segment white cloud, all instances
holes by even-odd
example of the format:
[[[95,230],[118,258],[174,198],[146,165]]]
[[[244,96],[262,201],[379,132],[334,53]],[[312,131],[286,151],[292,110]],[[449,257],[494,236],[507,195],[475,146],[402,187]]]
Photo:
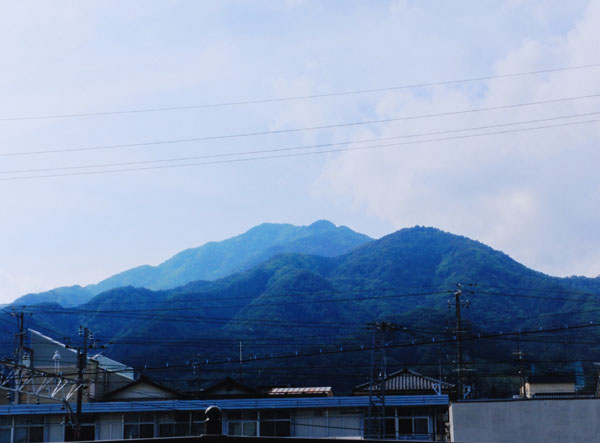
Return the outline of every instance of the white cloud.
[[[595,170],[599,160],[600,124],[593,124],[461,140],[410,145],[388,150],[341,154],[328,163],[319,181],[319,188],[329,190],[329,198],[341,197],[371,214],[388,220],[399,228],[418,224],[435,226],[480,240],[508,253],[528,266],[556,275],[585,274],[593,276],[599,274],[600,242],[600,177]],[[388,95],[379,101],[377,109],[381,114],[413,115],[525,102],[596,93],[600,90],[599,69],[589,69],[490,81],[483,97],[470,94],[468,88],[439,87],[432,90],[431,96],[421,96],[418,92]],[[591,2],[583,17],[569,33],[541,41],[526,39],[518,46],[499,58],[495,64],[495,74],[540,70],[556,66],[575,66],[597,62],[600,51],[600,3]],[[382,136],[431,131],[598,111],[598,98],[557,104],[467,115],[458,117],[412,121],[410,125],[391,124],[382,132]]]
[[[305,224],[324,217],[376,236],[413,224],[430,224],[485,241],[534,267],[554,273],[598,273],[597,232],[598,183],[595,178],[597,127],[585,126],[570,129],[428,144],[356,153],[125,174],[0,183],[2,250],[0,261],[7,300],[27,292],[68,284],[93,282],[134,265],[160,262],[179,250],[234,235],[267,220]],[[536,2],[416,2],[199,2],[127,1],[66,2],[60,7],[42,2],[5,2],[0,15],[0,117],[171,106],[322,93],[443,80],[594,62],[598,49],[598,2],[591,3],[583,20],[574,26],[583,9],[584,0]],[[598,90],[597,71],[589,70],[468,85],[229,108],[66,120],[0,122],[0,152],[11,152],[216,135],[384,118],[540,99]],[[480,125],[496,121],[592,111],[598,102],[590,100],[545,107],[313,132],[52,156],[2,158],[3,170],[147,160],[389,136]]]

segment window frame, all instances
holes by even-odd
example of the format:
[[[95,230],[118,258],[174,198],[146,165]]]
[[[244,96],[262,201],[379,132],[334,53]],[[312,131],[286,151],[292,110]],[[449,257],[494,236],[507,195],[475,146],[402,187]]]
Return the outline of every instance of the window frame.
[[[124,413],[123,416],[123,439],[127,439],[131,438],[126,434],[126,426],[136,426],[138,431],[137,434],[138,436],[131,439],[148,438],[156,438],[156,418],[155,414],[151,413],[146,414],[142,413]],[[151,424],[152,428],[152,435],[149,437],[142,436],[141,433],[142,426],[146,426]],[[148,417],[152,417],[151,421]],[[136,419],[134,421],[134,415]]]

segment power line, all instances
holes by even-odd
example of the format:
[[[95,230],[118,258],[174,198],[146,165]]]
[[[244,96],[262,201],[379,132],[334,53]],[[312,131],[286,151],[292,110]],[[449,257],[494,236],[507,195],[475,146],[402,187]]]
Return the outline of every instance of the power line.
[[[511,320],[526,320],[539,319],[548,317],[565,316],[565,315],[582,314],[596,312],[600,312],[600,308],[595,309],[581,310],[575,311],[557,312],[541,314],[525,317],[512,317]],[[491,323],[504,322],[507,320],[495,319],[485,320],[485,324]]]
[[[168,169],[184,167],[213,165],[217,164],[240,163],[254,161],[316,155],[341,152],[347,152],[380,148],[384,148],[397,147],[407,145],[466,139],[503,134],[525,132],[537,130],[586,124],[600,122],[600,119],[593,119],[584,121],[517,129],[499,131],[477,134],[421,140],[383,145],[360,147],[335,149],[315,152],[309,152],[267,156],[207,162],[191,163],[133,168],[79,172],[60,174],[55,174],[0,178],[0,181],[10,181],[32,179],[92,175],[151,170]]]
[[[600,111],[580,114],[574,114],[541,119],[504,123],[474,127],[422,133],[402,135],[400,136],[341,142],[283,148],[276,148],[230,153],[183,157],[153,160],[111,163],[80,165],[61,167],[31,169],[11,170],[0,171],[0,174],[13,174],[45,172],[97,168],[128,166],[147,164],[155,164],[216,158],[220,158],[288,151],[292,151],[335,146],[349,145],[362,143],[428,136],[497,128],[518,125],[537,123],[589,116],[600,114]],[[369,148],[392,146],[388,144],[384,145],[370,146]]]
[[[524,298],[534,299],[541,300],[564,301],[585,302],[589,301],[589,297],[587,298],[571,298],[559,297],[536,295],[522,294],[518,294],[501,292],[497,292],[479,291],[479,290],[475,292],[480,295],[491,295],[507,297]]]
[[[600,94],[589,94],[587,95],[568,97],[546,100],[471,109],[400,117],[365,121],[361,121],[296,128],[290,128],[278,130],[241,133],[189,138],[142,142],[123,144],[104,145],[98,146],[65,148],[22,152],[4,153],[0,153],[0,157],[7,157],[87,151],[115,149],[148,146],[215,140],[279,134],[328,129],[353,126],[357,126],[429,118],[457,115],[505,109],[511,109],[546,104],[595,98],[600,97]]]
[[[64,315],[81,314],[92,314],[98,316],[108,315],[114,318],[141,320],[158,320],[162,319],[180,322],[213,322],[245,325],[256,324],[267,324],[280,327],[291,328],[315,328],[322,327],[327,328],[334,326],[341,328],[349,328],[353,330],[360,328],[362,324],[343,322],[330,322],[308,321],[295,322],[290,320],[279,320],[255,318],[217,317],[174,315],[161,314],[166,311],[173,312],[213,309],[236,308],[254,307],[280,305],[286,306],[291,304],[302,305],[317,303],[335,303],[351,301],[365,301],[389,298],[419,297],[449,294],[449,290],[420,292],[349,298],[308,300],[275,303],[271,302],[235,306],[231,305],[202,306],[192,307],[187,306],[181,307],[159,307],[134,310],[111,310],[103,309],[97,310],[76,308],[72,309],[58,309],[47,307],[30,309],[29,312]],[[521,294],[510,294],[506,293],[477,291],[479,294],[522,298],[547,299],[561,301],[585,301],[587,300],[553,297],[536,296]],[[568,315],[579,313],[595,312],[596,309],[585,310],[546,314],[530,317],[518,318],[522,320],[547,316]],[[318,292],[313,295],[323,295]],[[593,293],[588,296],[598,296]],[[435,332],[433,331],[421,331],[425,332]]]
[[[411,294],[413,289],[416,293],[427,292],[438,292],[451,291],[447,289],[448,285],[435,285],[431,286],[397,287],[393,286],[372,287],[356,289],[336,290],[327,289],[327,290],[308,292],[291,292],[272,294],[267,295],[269,299],[275,298],[313,296],[317,295],[324,296],[330,296],[361,293],[371,293],[406,290],[409,289],[412,291],[405,294]],[[129,305],[139,306],[145,304],[154,304],[159,305],[166,302],[171,303],[178,300],[173,298],[157,298],[152,300],[137,300],[134,302],[129,302],[117,301],[113,303],[102,301],[102,306],[116,306],[121,307]],[[203,287],[196,291],[177,292],[179,288],[173,288],[174,296],[180,296],[199,293],[210,294],[213,289],[212,287]],[[231,300],[254,299],[256,295],[244,296],[218,297],[218,301]],[[30,308],[34,308],[38,311],[37,307],[48,309],[49,305],[40,304],[28,305],[13,304],[11,306],[23,309]],[[184,301],[196,301],[207,302],[206,297],[190,298],[186,297]],[[78,306],[89,306],[91,302],[88,302]],[[0,308],[0,310],[10,314],[11,311]],[[60,307],[59,310],[69,310],[69,308],[64,308]],[[159,294],[159,292],[152,292],[153,296]]]
[[[419,297],[431,295],[440,295],[449,293],[452,291],[445,290],[443,291],[417,292],[386,295],[359,297],[331,299],[308,300],[279,302],[257,303],[253,303],[249,305],[233,305],[201,306],[196,309],[212,309],[235,308],[283,305],[285,306],[302,304],[325,303],[335,303],[351,301],[376,300],[390,298],[415,297]],[[149,308],[136,310],[129,309],[126,313],[144,312],[184,311],[194,309],[187,306],[184,307],[174,308],[161,307],[159,308]],[[122,310],[91,310],[75,309],[71,312],[78,313],[122,313]],[[169,303],[173,304],[176,300],[170,300]],[[316,295],[321,295],[317,293]]]
[[[576,66],[548,69],[518,73],[483,76],[464,79],[412,84],[397,86],[326,93],[296,96],[248,100],[242,100],[207,104],[189,105],[169,107],[161,107],[137,109],[118,111],[108,111],[81,113],[57,114],[32,116],[0,117],[0,122],[56,119],[101,116],[148,113],[224,107],[238,106],[256,104],[304,100],[321,98],[363,94],[429,87],[466,83],[505,78],[511,78],[557,72],[595,68],[600,67],[600,63]]]
[[[509,290],[515,290],[531,292],[537,292],[565,294],[590,295],[597,295],[592,293],[584,291],[575,291],[570,289],[566,290],[562,288],[558,288],[556,283],[554,283],[555,289],[545,288],[528,288],[522,287],[500,286],[496,286],[487,284],[483,285],[478,284],[474,286],[480,287],[484,287],[496,289]]]
[[[411,292],[396,292],[393,296],[409,296],[426,294],[449,293],[455,291],[447,285],[435,285],[433,286],[414,286],[409,288],[393,286],[387,286],[340,290],[333,290],[329,289],[321,291],[303,292],[292,292],[269,294],[267,299],[290,298],[321,296],[333,296],[351,294],[376,293],[386,293],[390,291],[400,291],[404,289],[411,289]],[[462,291],[472,294],[483,293],[487,295],[495,295],[521,297],[526,296],[530,298],[528,294],[501,292],[487,292],[478,290],[486,287],[498,289],[551,293],[567,295],[579,295],[589,297],[586,299],[568,299],[557,297],[549,298],[553,300],[566,301],[572,300],[585,301],[591,297],[600,297],[599,293],[576,291],[569,289],[548,289],[483,285],[476,283]],[[124,312],[124,309],[110,310],[85,309],[78,307],[71,308],[55,307],[43,304],[25,305],[15,304],[11,307],[28,310],[32,312],[46,312],[50,311],[62,313],[81,312]],[[254,299],[257,295],[252,295],[212,298],[206,299],[212,294],[213,288],[202,288],[198,291],[186,292],[175,292],[174,296],[183,296],[192,293],[203,293],[204,297],[187,297],[180,301],[191,302],[200,302]],[[102,306],[116,306],[120,308],[130,305],[138,306],[149,304],[157,306],[148,310],[165,310],[159,306],[165,303],[171,304],[180,300],[173,298],[159,298],[151,300],[137,300],[133,302],[126,302],[120,301],[110,302],[102,301]],[[10,315],[11,311],[1,308],[0,310]],[[13,324],[0,316],[0,321]],[[563,315],[561,313],[541,314],[542,315]],[[537,314],[535,317],[520,317],[515,319],[537,318]],[[572,313],[587,312],[593,312],[594,310],[588,311],[575,311]],[[90,306],[88,303],[79,306]],[[530,296],[538,298],[541,296]]]
[[[521,340],[532,335],[569,331],[598,327],[600,323],[589,322],[575,325],[547,328],[542,330],[536,329],[479,334],[464,337],[463,341],[469,341],[502,338],[518,338]],[[372,351],[372,346],[362,346],[357,348],[348,347],[343,349],[327,350],[305,353],[281,354],[283,355],[260,357],[256,356],[244,360],[245,364],[258,361],[291,359],[300,358],[324,356],[328,356],[337,354]],[[389,349],[436,345],[455,344],[456,338],[445,338],[439,339],[433,338],[429,340],[413,341],[408,343],[396,344],[386,344],[385,347]],[[238,363],[232,359],[227,360],[209,361],[200,364],[200,367],[207,365],[224,365]],[[189,365],[173,365],[166,369],[184,368]],[[162,366],[149,369],[166,370]],[[124,370],[117,370],[109,372],[121,372]]]

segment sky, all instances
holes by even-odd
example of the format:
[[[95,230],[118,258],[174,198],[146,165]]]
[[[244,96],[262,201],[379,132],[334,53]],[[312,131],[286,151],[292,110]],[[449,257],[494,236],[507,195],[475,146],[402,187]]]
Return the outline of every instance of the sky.
[[[377,238],[402,228],[417,225],[432,226],[481,241],[538,271],[557,276],[600,274],[600,121],[600,86],[600,59],[600,2],[594,1],[336,1],[106,1],[0,2],[0,236],[0,304],[22,295],[66,285],[95,283],[115,273],[142,264],[157,264],[184,249],[228,238],[266,221],[305,225],[324,218]],[[377,120],[386,122],[289,131]],[[375,89],[379,91],[329,96],[334,93]],[[327,96],[290,100],[268,100],[316,95]],[[488,79],[455,83],[450,81],[483,77]],[[433,83],[437,85],[403,88],[396,87]],[[552,70],[534,75],[509,75]]]

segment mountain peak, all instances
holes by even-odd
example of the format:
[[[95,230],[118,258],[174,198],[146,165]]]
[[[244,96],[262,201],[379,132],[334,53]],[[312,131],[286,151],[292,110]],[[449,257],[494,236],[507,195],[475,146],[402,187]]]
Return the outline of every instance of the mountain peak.
[[[237,236],[218,242],[209,242],[199,247],[188,249],[177,254],[157,266],[146,266],[134,268],[116,275],[88,288],[96,294],[115,287],[130,285],[152,289],[166,289],[184,285],[192,281],[205,280],[215,280],[250,268],[279,254],[286,253],[297,253],[330,257],[344,254],[372,240],[371,238],[345,227],[337,227],[331,221],[319,220],[308,226],[295,226],[291,224],[275,223],[262,223]]]
[[[308,227],[312,230],[328,231],[336,228],[335,224],[327,220],[322,219],[324,220],[318,220],[314,222],[310,225]]]

